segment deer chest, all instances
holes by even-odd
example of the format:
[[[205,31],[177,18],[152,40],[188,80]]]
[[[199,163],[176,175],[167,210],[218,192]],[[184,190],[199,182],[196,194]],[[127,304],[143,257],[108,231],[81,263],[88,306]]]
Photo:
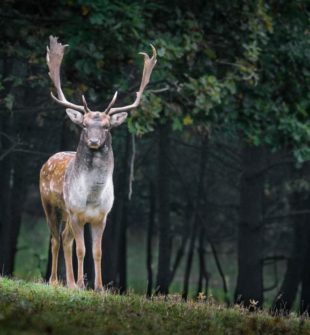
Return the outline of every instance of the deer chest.
[[[113,185],[112,176],[108,176],[105,180],[98,181],[95,177],[90,174],[83,174],[68,180],[68,184],[65,190],[65,201],[68,207],[73,211],[83,212],[86,217],[94,217],[102,213],[108,214],[112,207],[114,200],[114,190]]]

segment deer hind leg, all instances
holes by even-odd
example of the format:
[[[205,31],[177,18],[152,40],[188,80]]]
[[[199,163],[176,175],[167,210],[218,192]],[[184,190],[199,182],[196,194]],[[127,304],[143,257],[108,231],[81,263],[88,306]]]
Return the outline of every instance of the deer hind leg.
[[[76,253],[78,261],[78,271],[77,286],[80,288],[85,288],[84,279],[84,262],[85,252],[84,231],[84,224],[80,223],[77,218],[73,215],[71,217],[71,227],[74,237],[76,244]]]
[[[51,247],[52,261],[51,274],[49,279],[49,283],[53,285],[57,285],[58,283],[57,270],[58,272],[58,259],[60,243],[60,238],[59,225],[56,208],[52,206],[46,201],[45,202],[42,198],[42,202],[47,222],[51,232]]]
[[[66,276],[67,286],[70,288],[76,288],[75,280],[74,275],[72,261],[72,254],[73,238],[74,240],[73,234],[68,221],[67,220],[65,228],[62,234],[62,237],[64,254],[66,269]]]
[[[100,224],[91,225],[92,241],[92,251],[94,263],[95,273],[95,278],[94,287],[96,291],[99,291],[103,289],[102,280],[101,264],[102,254],[102,238],[106,223],[106,219],[105,218],[103,222],[104,223]]]
[[[59,234],[57,237],[53,236],[51,238],[51,244],[52,262],[51,275],[49,279],[49,283],[53,285],[57,285],[58,283],[58,279],[57,275],[58,269],[58,257],[59,253],[60,241]]]

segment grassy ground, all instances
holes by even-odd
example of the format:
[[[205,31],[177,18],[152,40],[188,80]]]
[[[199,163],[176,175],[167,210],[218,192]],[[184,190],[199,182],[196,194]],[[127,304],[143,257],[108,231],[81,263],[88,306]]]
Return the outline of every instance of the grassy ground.
[[[15,281],[0,277],[0,335],[21,334],[25,335],[40,334],[93,334],[209,334],[213,335],[224,334],[252,334],[276,334],[310,334],[310,321],[292,316],[286,318],[278,317],[272,317],[263,312],[252,313],[237,307],[228,309],[211,303],[197,302],[181,303],[179,297],[174,296],[165,301],[162,297],[152,301],[136,295],[120,296],[111,294],[107,292],[99,293],[88,291],[69,290],[62,287],[51,287],[44,284]]]

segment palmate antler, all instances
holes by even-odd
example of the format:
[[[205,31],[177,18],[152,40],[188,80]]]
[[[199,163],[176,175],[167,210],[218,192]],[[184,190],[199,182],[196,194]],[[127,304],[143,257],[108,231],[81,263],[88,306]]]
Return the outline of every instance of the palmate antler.
[[[85,108],[86,102],[83,98],[84,106],[74,104],[66,100],[61,87],[60,72],[61,63],[63,58],[65,48],[69,45],[63,45],[60,43],[58,43],[58,37],[50,36],[50,47],[47,46],[47,52],[46,57],[47,63],[49,70],[49,75],[57,91],[57,99],[51,91],[52,98],[57,102],[63,106],[69,108],[82,112],[85,112]]]
[[[147,53],[142,52],[138,53],[143,55],[144,57],[144,66],[142,78],[139,90],[136,94],[136,99],[133,104],[122,107],[111,108],[106,112],[110,115],[111,115],[129,110],[137,107],[140,103],[141,97],[145,88],[149,82],[152,71],[157,61],[157,57],[156,59],[157,53],[155,47],[151,45],[153,53],[152,57],[150,58]],[[116,100],[117,92],[116,92],[110,104],[112,106]]]
[[[57,37],[50,36],[50,47],[47,47],[47,53],[46,57],[49,70],[49,75],[57,91],[57,99],[51,91],[52,98],[58,103],[65,107],[70,108],[85,113],[91,112],[87,105],[85,97],[82,94],[83,105],[77,105],[70,102],[66,99],[64,95],[61,87],[60,72],[61,63],[64,55],[64,50],[69,45],[63,45],[59,43]],[[145,88],[149,82],[152,71],[157,61],[156,56],[157,56],[156,49],[151,45],[153,53],[151,59],[146,53],[140,52],[144,57],[144,66],[142,78],[139,90],[136,94],[136,99],[133,104],[122,107],[111,108],[115,103],[117,96],[117,92],[115,92],[113,98],[108,106],[103,113],[111,115],[129,110],[137,107],[140,103],[141,97]]]

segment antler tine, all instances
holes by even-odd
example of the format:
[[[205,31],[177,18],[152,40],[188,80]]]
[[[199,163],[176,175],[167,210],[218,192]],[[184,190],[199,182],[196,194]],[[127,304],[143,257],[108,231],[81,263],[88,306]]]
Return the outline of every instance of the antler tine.
[[[144,57],[144,65],[142,77],[140,87],[138,92],[136,92],[136,99],[133,104],[122,107],[111,108],[108,112],[109,116],[114,114],[132,109],[137,107],[140,103],[141,97],[145,88],[149,82],[152,71],[157,61],[157,53],[155,48],[152,44],[151,46],[153,53],[153,54],[151,58],[146,53],[142,52],[138,53],[143,55]]]
[[[47,46],[47,52],[46,57],[47,63],[49,70],[49,75],[57,91],[58,98],[55,97],[51,91],[52,98],[57,102],[65,107],[74,109],[81,112],[84,112],[84,106],[74,104],[66,100],[61,87],[60,72],[61,63],[63,58],[65,48],[69,45],[63,45],[60,43],[58,43],[58,37],[50,36],[50,47]]]
[[[105,109],[103,113],[107,114],[112,106],[115,104],[117,98],[118,92],[116,91],[111,101],[106,109]]]
[[[86,99],[85,99],[84,95],[82,95],[82,99],[84,107],[84,111],[87,113],[91,112],[90,111],[90,110],[87,105]]]

